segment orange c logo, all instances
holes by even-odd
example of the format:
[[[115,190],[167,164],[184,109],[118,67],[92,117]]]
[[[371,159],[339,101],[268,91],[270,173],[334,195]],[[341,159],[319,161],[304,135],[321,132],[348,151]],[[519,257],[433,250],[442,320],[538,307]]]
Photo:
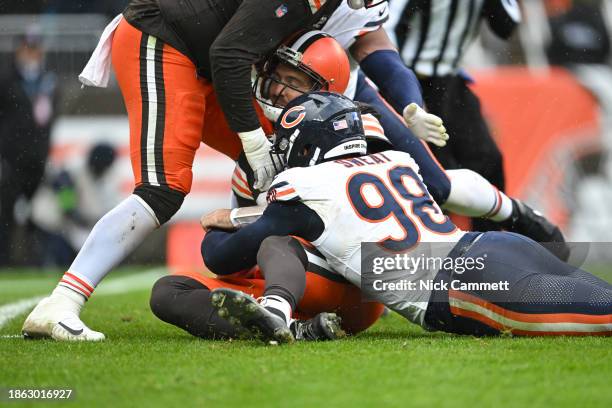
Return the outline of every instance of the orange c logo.
[[[298,125],[304,118],[306,114],[304,111],[306,109],[302,106],[296,106],[286,111],[281,120],[281,126],[284,128],[289,129],[294,127]],[[290,122],[287,121],[288,116],[294,112],[300,112],[298,116],[294,120]]]

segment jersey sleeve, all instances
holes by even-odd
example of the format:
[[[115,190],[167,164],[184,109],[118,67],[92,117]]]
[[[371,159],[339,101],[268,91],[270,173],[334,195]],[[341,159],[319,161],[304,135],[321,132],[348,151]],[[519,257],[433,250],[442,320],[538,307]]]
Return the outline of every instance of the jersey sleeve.
[[[268,192],[267,199],[267,203],[278,202],[296,202],[300,201],[309,206],[314,201],[322,201],[327,199],[329,193],[320,182],[322,180],[329,176],[325,171],[324,167],[320,166],[307,167],[303,168],[298,167],[289,169],[281,173],[274,179]]]
[[[202,240],[201,251],[204,263],[213,273],[220,275],[229,275],[254,266],[257,261],[257,253],[262,242],[268,237],[293,235],[298,236],[308,241],[316,240],[322,233],[324,229],[324,224],[318,215],[304,204],[298,202],[290,204],[276,203],[270,204],[256,221],[235,231],[210,230]]]
[[[370,138],[387,140],[386,139],[383,128],[379,120],[372,114],[363,114],[362,117],[363,124],[366,137]]]
[[[263,2],[259,0],[244,0],[230,20],[224,27],[213,43],[210,50],[210,58],[213,82],[219,103],[231,129],[236,132],[252,131],[261,126],[253,104],[251,82],[251,68],[279,45],[285,38],[301,29],[306,28],[312,17],[311,10],[303,0],[272,0]]]
[[[389,18],[389,8],[386,1],[372,8],[363,8],[359,10],[353,10],[349,8],[345,0],[336,10],[322,29],[331,35],[347,50],[357,38],[369,32],[378,30]]]
[[[267,203],[280,202],[295,202],[302,201],[303,199],[298,192],[300,189],[295,182],[290,181],[285,175],[285,177],[281,176],[276,178],[269,189],[267,195]]]
[[[254,201],[255,199],[250,183],[248,181],[248,177],[246,171],[242,169],[242,168],[239,162],[237,162],[231,179],[231,185],[232,191],[236,196],[246,200],[250,200]]]

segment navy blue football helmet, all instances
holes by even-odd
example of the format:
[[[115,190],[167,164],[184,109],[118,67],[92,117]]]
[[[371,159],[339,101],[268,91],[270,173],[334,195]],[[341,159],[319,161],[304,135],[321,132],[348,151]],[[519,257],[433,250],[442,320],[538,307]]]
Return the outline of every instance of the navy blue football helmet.
[[[277,172],[293,167],[306,167],[315,165],[325,161],[350,156],[365,155],[367,150],[365,134],[359,106],[350,99],[340,94],[328,92],[313,92],[303,94],[290,102],[283,110],[275,125],[276,139],[270,153]]]

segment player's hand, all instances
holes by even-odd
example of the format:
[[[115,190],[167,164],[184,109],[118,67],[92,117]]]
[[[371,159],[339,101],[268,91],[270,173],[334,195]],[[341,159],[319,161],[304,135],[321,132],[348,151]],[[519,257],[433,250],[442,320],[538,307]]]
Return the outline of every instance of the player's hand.
[[[445,146],[449,137],[443,124],[442,119],[435,115],[428,113],[415,103],[412,103],[403,110],[403,116],[406,124],[417,137],[428,142],[432,143],[437,146],[441,147]]]
[[[266,191],[271,184],[276,174],[276,171],[269,153],[272,145],[265,135],[262,129],[260,128],[254,131],[239,133],[247,160],[254,174],[254,188],[260,191]]]
[[[208,214],[201,216],[200,223],[203,229],[207,232],[213,228],[227,230],[234,230],[235,228],[231,221],[230,215],[231,211],[230,209],[218,209]]]

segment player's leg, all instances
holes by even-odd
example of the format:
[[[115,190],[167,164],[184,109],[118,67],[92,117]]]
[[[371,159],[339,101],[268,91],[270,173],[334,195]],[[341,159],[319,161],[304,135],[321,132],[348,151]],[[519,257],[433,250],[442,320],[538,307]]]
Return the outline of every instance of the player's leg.
[[[221,289],[213,292],[213,304],[218,305],[220,314],[237,318],[245,329],[260,332],[264,340],[272,340],[282,342],[292,342],[294,338],[289,328],[294,310],[304,294],[306,283],[305,277],[308,260],[304,250],[298,241],[291,237],[272,236],[265,239],[262,243],[258,252],[257,260],[265,279],[265,287],[263,295],[259,303],[235,291]]]
[[[446,202],[451,190],[451,182],[444,169],[437,161],[425,143],[414,136],[406,126],[403,120],[384,99],[367,81],[360,71],[358,80],[356,93],[354,99],[355,101],[367,103],[375,108],[380,115],[380,121],[387,137],[396,149],[410,154],[419,166],[420,173],[430,193],[436,202],[441,205]]]
[[[263,281],[244,279],[230,283],[217,279],[208,277],[191,275],[171,275],[160,278],[153,286],[150,301],[151,310],[160,320],[178,327],[197,337],[208,339],[217,339],[238,338],[241,334],[236,326],[217,314],[217,310],[211,303],[211,290],[220,287],[231,287],[237,290],[262,292],[263,286]]]
[[[444,119],[444,123],[450,136],[447,146],[433,149],[434,154],[447,169],[464,168],[472,170],[481,175],[498,189],[504,192],[503,158],[501,152],[492,137],[481,111],[479,99],[469,90],[462,76],[451,76],[442,78],[432,78],[421,81],[423,89],[423,95],[427,106],[430,111]],[[489,221],[474,217],[473,224],[474,230],[484,231],[491,230],[499,230],[500,225],[495,225]]]
[[[414,137],[406,127],[402,118],[393,111],[375,89],[360,75],[355,100],[368,103],[376,108],[381,116],[381,123],[388,138],[397,149],[411,154],[419,166],[420,172],[429,191],[439,205],[448,210],[463,215],[490,220],[511,231],[526,235],[539,242],[560,243],[551,246],[551,250],[562,259],[567,259],[568,250],[564,243],[563,235],[557,226],[551,223],[543,216],[518,200],[510,198],[475,171],[467,169],[445,171],[435,158],[426,143]]]
[[[497,223],[506,230],[527,236],[543,245],[559,258],[563,260],[567,259],[569,255],[569,249],[565,243],[564,236],[558,227],[547,220],[544,216],[521,201],[513,198],[509,198],[479,174],[469,169],[459,169],[446,171],[451,181],[451,192],[443,208],[458,214],[479,218],[485,218]]]
[[[545,335],[612,335],[612,285],[578,268],[573,267],[559,260],[535,242],[518,234],[491,232],[481,236],[461,257],[484,260],[484,268],[473,268],[460,274],[442,270],[435,279],[449,283],[456,281],[455,286],[446,291],[435,291],[432,295],[426,317],[426,323],[433,328],[455,333],[477,335],[507,333],[532,336]],[[486,290],[482,288],[469,289],[461,284],[498,283],[508,281],[507,290]]]
[[[180,207],[191,186],[193,158],[200,142],[205,108],[205,97],[212,89],[211,85],[196,79],[195,68],[188,58],[154,37],[142,33],[123,20],[114,34],[112,54],[115,71],[126,105],[130,127],[130,154],[136,182],[135,192],[98,221],[72,264],[50,297],[43,300],[27,318],[23,328],[24,333],[31,337],[51,337],[61,340],[99,340],[105,338],[102,334],[89,330],[79,319],[80,310],[99,282],[155,229],[170,219]]]
[[[346,335],[340,326],[341,322],[334,312],[339,308],[345,296],[346,287],[351,286],[337,275],[329,271],[329,267],[322,256],[312,245],[294,237],[269,237],[263,243],[258,254],[258,260],[261,272],[265,277],[265,287],[259,304],[239,293],[224,289],[215,291],[219,296],[217,300],[213,299],[213,304],[217,303],[220,309],[225,309],[222,314],[237,317],[245,328],[262,332],[264,340],[291,341],[276,333],[287,334],[284,330],[287,326],[296,340],[316,341],[337,339]]]
[[[493,218],[497,221],[509,219],[512,209],[512,204],[511,200],[476,173],[466,170],[449,173],[440,165],[430,150],[426,143],[416,138],[405,125],[402,118],[386,103],[382,97],[365,79],[360,73],[355,100],[367,103],[375,107],[381,116],[380,121],[387,136],[395,148],[410,154],[419,166],[419,171],[432,196],[438,204],[464,215]]]

